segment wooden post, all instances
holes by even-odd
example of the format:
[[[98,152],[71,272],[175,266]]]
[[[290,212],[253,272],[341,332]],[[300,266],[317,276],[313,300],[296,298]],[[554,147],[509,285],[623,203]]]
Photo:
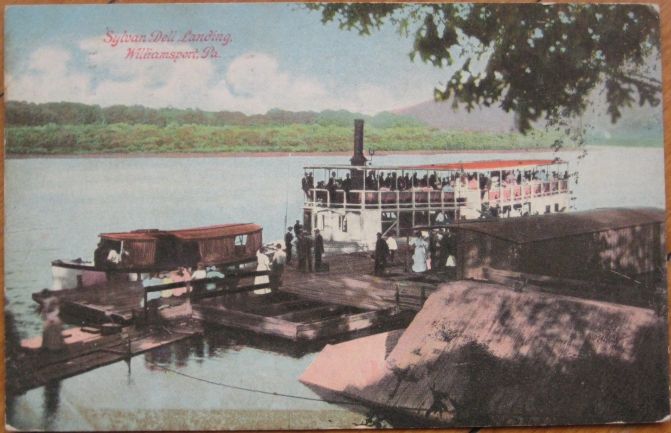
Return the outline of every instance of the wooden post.
[[[405,255],[404,268],[404,272],[408,272],[409,270],[409,266],[408,268],[409,262],[409,248],[410,250],[409,243],[409,236],[406,236],[406,246]]]
[[[144,306],[143,304],[144,310],[144,318],[145,324],[147,323],[148,319],[148,301],[147,292],[145,288],[143,297],[144,301]]]

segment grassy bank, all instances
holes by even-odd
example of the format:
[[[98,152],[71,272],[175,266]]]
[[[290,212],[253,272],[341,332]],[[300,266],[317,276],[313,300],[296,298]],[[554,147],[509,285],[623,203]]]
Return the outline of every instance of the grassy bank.
[[[9,126],[6,130],[6,153],[12,155],[66,155],[131,153],[199,153],[260,152],[321,152],[350,151],[352,146],[352,126],[305,124],[240,126],[175,125],[160,126],[154,125],[117,123],[105,125],[61,125],[51,124],[40,126]],[[523,135],[516,133],[452,132],[441,131],[423,126],[399,126],[383,128],[366,127],[366,148],[383,151],[478,150],[506,150],[544,148],[550,147],[561,137],[557,134],[538,131]],[[570,142],[565,142],[563,147],[571,147]]]

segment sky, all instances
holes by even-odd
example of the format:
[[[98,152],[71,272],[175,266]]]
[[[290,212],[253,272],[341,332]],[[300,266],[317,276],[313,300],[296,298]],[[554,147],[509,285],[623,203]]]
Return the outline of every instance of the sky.
[[[39,102],[69,101],[106,106],[117,104],[200,109],[210,111],[239,111],[249,114],[263,113],[273,108],[295,111],[309,110],[342,109],[369,114],[401,108],[432,99],[434,88],[445,81],[449,71],[408,58],[413,42],[398,35],[391,25],[365,37],[353,31],[340,30],[336,23],[322,24],[320,12],[308,11],[300,4],[265,4],[179,5],[164,4],[160,5],[87,5],[11,6],[6,10],[5,43],[5,79],[7,100]],[[164,59],[145,59],[129,58],[129,49],[139,50],[197,52],[198,58]],[[181,38],[189,31],[196,33],[230,35],[229,42],[181,42]],[[124,33],[143,36],[150,41],[112,44],[110,35],[120,36]],[[175,35],[173,42],[151,42],[152,31]],[[214,49],[219,57],[211,57]]]

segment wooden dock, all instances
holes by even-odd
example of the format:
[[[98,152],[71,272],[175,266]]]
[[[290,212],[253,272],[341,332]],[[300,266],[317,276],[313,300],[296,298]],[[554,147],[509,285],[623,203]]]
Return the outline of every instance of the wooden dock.
[[[219,296],[193,301],[193,317],[207,323],[242,329],[297,341],[315,340],[396,323],[406,323],[441,281],[420,281],[416,275],[403,272],[403,264],[398,262],[391,265],[384,276],[372,276],[373,260],[368,252],[326,256],[323,261],[329,265],[329,271],[305,273],[290,265],[285,270],[282,284],[277,292],[258,296],[250,292],[231,294],[223,292]]]
[[[324,261],[328,263],[330,268],[328,272],[302,273],[292,266],[287,269],[280,291],[300,296],[301,298],[371,310],[383,310],[392,309],[419,311],[423,303],[439,284],[444,282],[445,276],[440,274],[420,275],[404,271],[403,257],[397,257],[397,261],[388,266],[384,275],[380,276],[373,275],[374,261],[369,253],[353,253],[326,257]]]
[[[8,368],[7,381],[7,391],[16,394],[44,385],[52,381],[61,380],[106,365],[122,360],[127,360],[136,355],[202,333],[200,323],[190,320],[170,321],[146,327],[127,326],[121,332],[113,335],[104,336],[88,328],[78,327],[64,330],[65,348],[59,351],[49,351],[41,349],[42,337],[36,337],[21,341],[21,351],[16,363],[20,370],[15,372]]]
[[[143,298],[144,290],[141,282],[118,282],[112,281],[107,283],[88,287],[55,291],[48,291],[48,296],[53,296],[58,299],[61,313],[66,316],[87,323],[100,323],[113,322],[123,324],[130,324],[137,313],[142,310],[141,302]],[[41,303],[45,295],[41,292],[31,295],[36,302]]]
[[[58,298],[62,315],[67,322],[82,325],[119,324],[124,327],[120,334],[108,336],[87,332],[87,328],[78,327],[64,331],[66,349],[57,353],[41,350],[41,336],[22,342],[21,371],[9,376],[8,389],[19,392],[74,375],[171,343],[201,332],[201,324],[214,324],[298,342],[304,342],[355,334],[359,331],[404,327],[442,281],[440,275],[420,276],[403,271],[402,257],[388,268],[384,276],[372,276],[373,260],[367,252],[324,257],[330,268],[328,272],[302,273],[293,266],[287,266],[280,289],[262,295],[253,291],[268,284],[254,285],[255,271],[242,270],[218,280],[209,279],[191,283],[195,290],[187,292],[183,288],[186,283],[171,283],[144,288],[141,282],[110,282],[106,284],[75,289],[34,293],[33,299],[40,303],[46,295]],[[177,289],[181,296],[171,296],[171,289]],[[148,292],[156,293],[153,300],[147,301]]]
[[[401,319],[406,316],[394,308],[367,310],[350,306],[328,303],[312,300],[284,292],[277,292],[262,295],[246,294],[222,296],[204,299],[193,303],[193,317],[206,323],[247,330],[262,334],[280,337],[295,341],[304,341],[330,337],[362,330],[388,323],[394,319]]]

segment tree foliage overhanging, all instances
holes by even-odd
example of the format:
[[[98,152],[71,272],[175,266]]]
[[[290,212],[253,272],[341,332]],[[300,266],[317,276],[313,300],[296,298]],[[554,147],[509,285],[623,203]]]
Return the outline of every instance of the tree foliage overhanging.
[[[468,111],[478,105],[490,106],[498,101],[502,110],[515,112],[520,132],[529,131],[532,122],[544,118],[552,122],[582,114],[590,103],[590,92],[604,87],[608,112],[614,124],[621,115],[621,108],[635,103],[656,106],[660,101],[661,85],[656,72],[648,66],[648,60],[659,55],[659,12],[651,5],[539,4],[330,4],[307,4],[308,8],[321,12],[323,22],[337,22],[342,29],[354,30],[365,36],[391,23],[401,35],[414,38],[414,47],[409,56],[446,69],[446,82],[433,90],[436,100],[452,99],[455,106],[463,103]]]

